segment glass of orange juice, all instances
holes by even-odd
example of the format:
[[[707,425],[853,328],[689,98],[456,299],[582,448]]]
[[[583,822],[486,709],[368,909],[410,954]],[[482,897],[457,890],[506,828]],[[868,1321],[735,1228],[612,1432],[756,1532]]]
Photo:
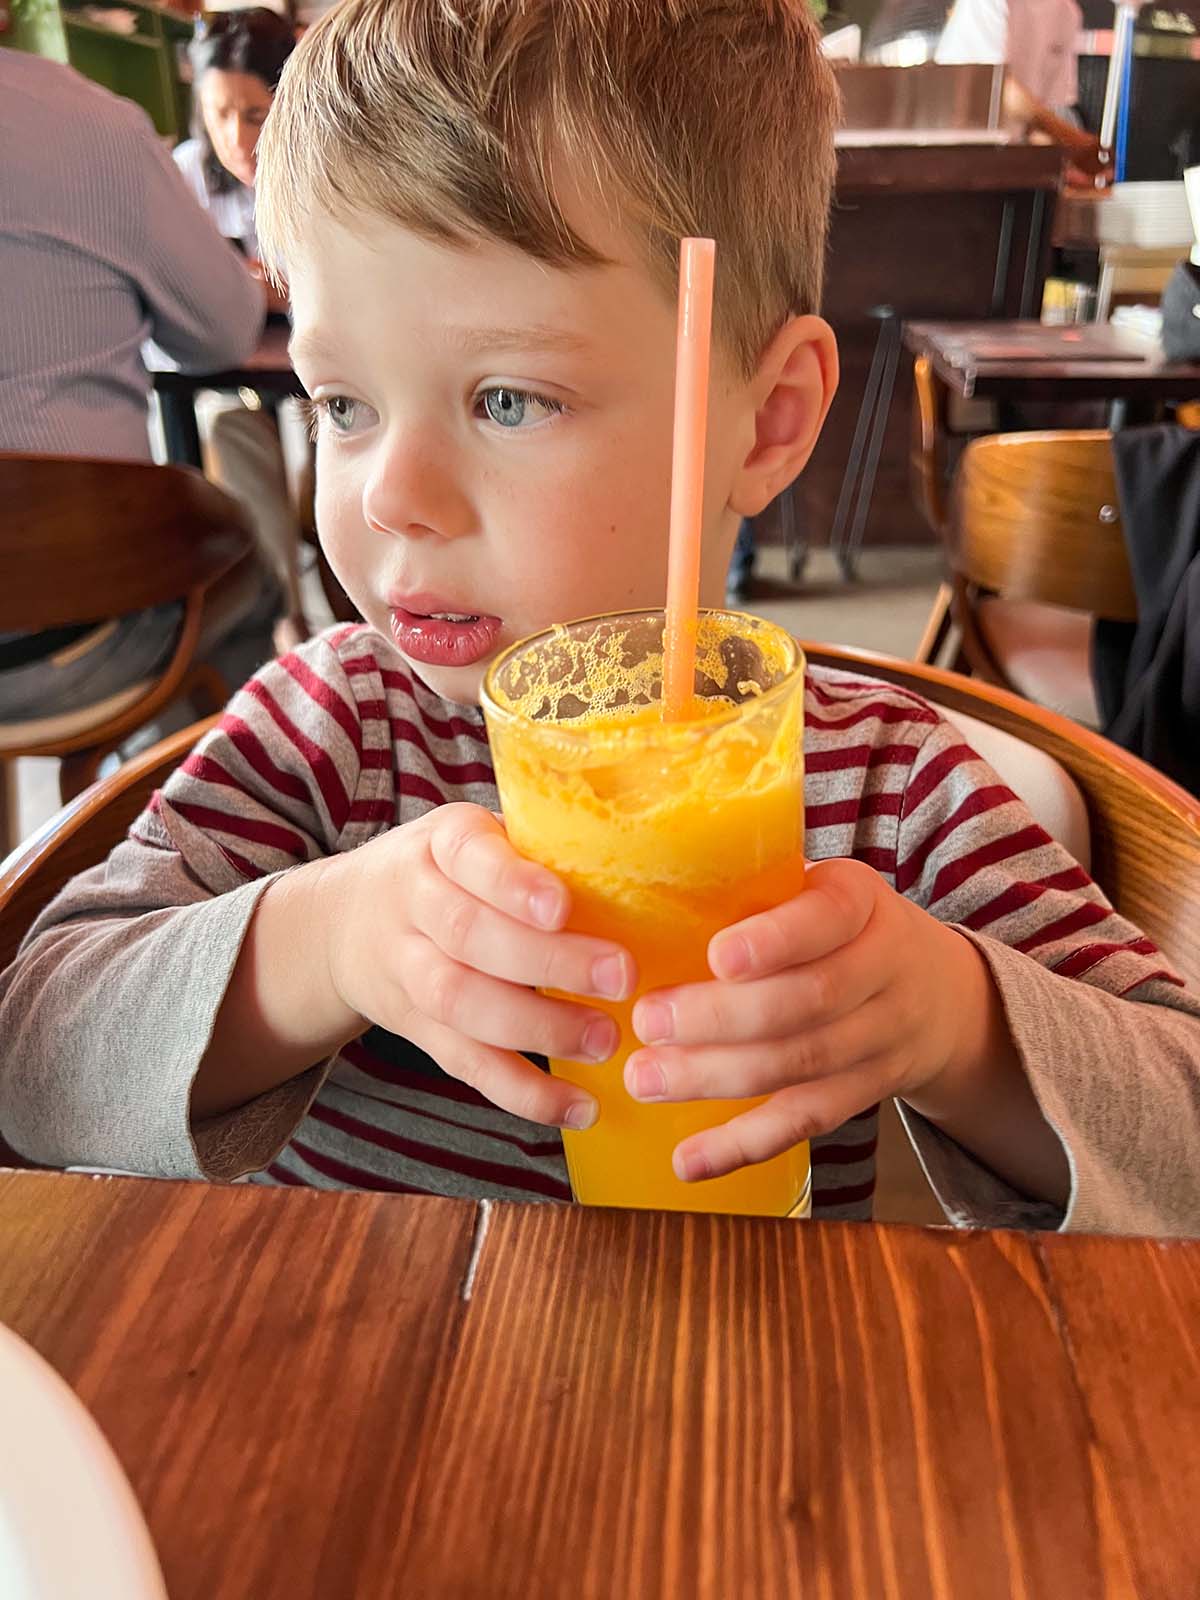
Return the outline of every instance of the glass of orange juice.
[[[744,614],[719,611],[700,612],[695,699],[687,721],[664,722],[661,710],[664,613],[655,611],[607,615],[553,628],[508,648],[486,674],[483,702],[506,829],[515,849],[559,874],[573,894],[570,928],[621,943],[638,961],[639,994],[668,985],[711,979],[706,950],[715,932],[797,894],[803,884],[803,655],[784,629]],[[811,1209],[808,1144],[733,1174],[689,1184],[674,1177],[671,1154],[682,1139],[757,1103],[753,1100],[642,1104],[623,1087],[623,1064],[638,1044],[631,1021],[635,997],[623,1004],[587,1001],[612,1013],[622,1030],[618,1052],[601,1066],[552,1059],[551,1071],[589,1090],[601,1111],[591,1130],[562,1133],[574,1195],[586,1204],[776,1216],[804,1216]]]

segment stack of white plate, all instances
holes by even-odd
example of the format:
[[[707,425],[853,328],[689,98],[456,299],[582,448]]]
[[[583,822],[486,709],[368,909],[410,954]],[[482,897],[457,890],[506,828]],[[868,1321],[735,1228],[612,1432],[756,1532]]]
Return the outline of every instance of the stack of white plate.
[[[1116,183],[1107,199],[1094,209],[1100,245],[1129,246],[1147,249],[1189,248],[1193,242],[1193,232],[1183,180],[1167,181]]]

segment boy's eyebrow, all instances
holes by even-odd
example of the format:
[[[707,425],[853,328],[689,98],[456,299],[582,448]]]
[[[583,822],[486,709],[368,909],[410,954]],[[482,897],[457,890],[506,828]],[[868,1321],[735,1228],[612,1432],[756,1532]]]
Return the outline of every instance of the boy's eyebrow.
[[[539,324],[522,326],[496,327],[451,327],[446,330],[447,341],[466,353],[480,354],[498,350],[518,350],[539,349],[555,352],[576,353],[589,348],[589,341],[580,335],[567,330]]]
[[[446,330],[446,341],[466,354],[481,354],[505,350],[542,350],[569,354],[582,352],[589,348],[589,340],[578,334],[546,325],[532,324],[525,326],[496,327],[452,326]],[[335,347],[319,335],[293,332],[288,345],[289,355],[293,363],[307,359],[317,361],[335,356]]]
[[[335,353],[334,346],[317,335],[297,333],[293,330],[288,341],[288,354],[293,366],[306,358],[315,362],[332,357]]]

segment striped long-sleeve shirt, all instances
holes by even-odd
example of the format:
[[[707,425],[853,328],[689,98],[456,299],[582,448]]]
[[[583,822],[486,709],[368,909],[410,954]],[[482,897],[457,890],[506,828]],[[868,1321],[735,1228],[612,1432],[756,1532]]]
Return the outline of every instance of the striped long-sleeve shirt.
[[[333,630],[260,671],[150,804],[106,864],[80,876],[42,916],[0,986],[0,1129],[17,1148],[40,1160],[259,1182],[562,1201],[571,1197],[558,1133],[500,1111],[405,1041],[374,1027],[328,1062],[213,1122],[189,1126],[189,1091],[256,901],[272,874],[357,846],[450,800],[498,808],[482,714],[444,701],[422,684],[388,641],[362,626]],[[1113,911],[1095,885],[936,711],[908,691],[831,672],[811,671],[806,689],[806,850],[810,859],[850,856],[868,863],[898,890],[971,937],[990,964],[1030,1083],[1066,1148],[1073,1176],[1068,1225],[1185,1232],[1200,1222],[1200,1002],[1187,994],[1148,940]],[[1059,1225],[1064,1217],[1015,1193],[943,1135],[909,1112],[909,1128],[941,1200],[955,1220]],[[872,1108],[814,1146],[814,1215],[863,1218],[871,1212],[877,1113]]]

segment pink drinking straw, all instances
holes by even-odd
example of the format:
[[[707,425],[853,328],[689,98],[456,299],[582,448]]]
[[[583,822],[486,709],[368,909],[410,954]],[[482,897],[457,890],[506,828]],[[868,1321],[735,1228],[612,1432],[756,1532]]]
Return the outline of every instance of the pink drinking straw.
[[[692,708],[697,635],[706,435],[715,257],[715,243],[712,239],[688,238],[681,240],[667,590],[662,700],[664,721],[686,720]]]

